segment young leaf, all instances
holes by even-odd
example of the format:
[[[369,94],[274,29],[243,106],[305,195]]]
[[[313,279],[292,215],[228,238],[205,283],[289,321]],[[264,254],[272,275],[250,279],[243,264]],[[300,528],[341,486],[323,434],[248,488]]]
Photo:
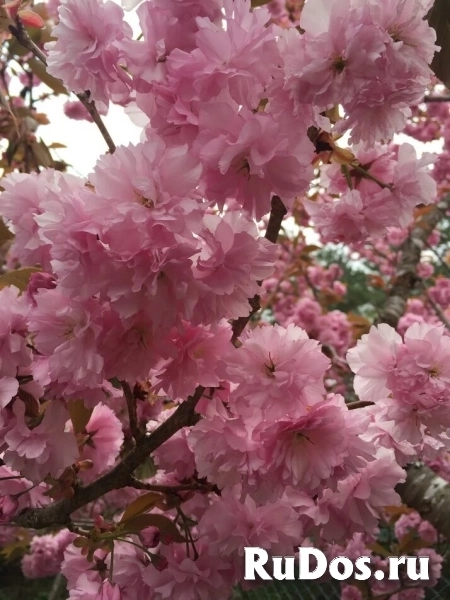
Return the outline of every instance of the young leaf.
[[[27,61],[30,68],[37,77],[46,85],[54,91],[56,95],[63,94],[68,95],[68,92],[61,81],[52,76],[48,73],[46,68],[44,64],[36,58],[32,57]]]
[[[142,514],[146,512],[151,508],[158,502],[162,501],[164,499],[161,495],[154,492],[149,492],[142,495],[137,498],[128,506],[123,515],[119,523],[124,523],[137,516]]]
[[[81,433],[85,428],[89,421],[93,411],[93,409],[86,408],[84,404],[82,399],[69,401],[68,404],[68,408],[71,420],[73,425],[74,433],[75,434]]]
[[[150,526],[157,527],[160,531],[162,533],[169,537],[174,543],[182,543],[186,541],[184,537],[181,534],[173,521],[163,515],[155,514],[143,514],[133,518],[126,522],[125,527],[127,532],[138,532]]]
[[[10,271],[0,276],[0,290],[6,287],[10,286],[14,286],[23,292],[27,288],[29,280],[32,274],[40,271],[40,268],[27,267],[19,269]]]

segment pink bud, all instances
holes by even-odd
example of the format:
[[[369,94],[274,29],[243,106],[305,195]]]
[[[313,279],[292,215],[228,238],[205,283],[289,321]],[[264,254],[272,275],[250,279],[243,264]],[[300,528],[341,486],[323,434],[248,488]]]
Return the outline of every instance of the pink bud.
[[[148,548],[155,548],[159,544],[160,540],[160,533],[158,528],[150,526],[144,529],[139,533],[140,537],[144,546]]]
[[[52,289],[56,287],[56,283],[54,277],[50,274],[42,272],[34,272],[30,277],[27,288],[27,295],[35,304],[34,297],[38,292],[39,289]]]
[[[19,504],[17,499],[10,495],[0,496],[0,524],[4,524],[10,522],[16,513]]]
[[[168,562],[166,558],[159,554],[152,554],[151,561],[152,565],[159,571],[161,571],[165,570],[168,566]]]

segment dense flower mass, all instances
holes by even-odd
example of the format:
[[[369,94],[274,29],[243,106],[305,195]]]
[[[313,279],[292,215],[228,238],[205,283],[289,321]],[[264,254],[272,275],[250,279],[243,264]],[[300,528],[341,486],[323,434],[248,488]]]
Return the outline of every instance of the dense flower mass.
[[[356,557],[380,548],[379,526],[387,526],[397,541],[374,557],[382,569],[391,551],[419,552],[430,557],[433,587],[440,575],[439,532],[400,505],[398,490],[409,462],[423,460],[450,479],[450,412],[450,360],[448,259],[443,250],[421,260],[421,249],[438,244],[442,233],[432,232],[449,207],[439,202],[449,185],[443,160],[393,137],[404,129],[426,142],[443,136],[447,163],[450,125],[449,110],[430,109],[429,119],[417,105],[434,85],[430,64],[438,47],[435,32],[426,19],[432,0],[271,0],[122,0],[63,0],[49,3],[47,19],[53,22],[52,38],[40,49],[20,26],[9,30],[46,72],[32,62],[22,75],[22,97],[2,101],[0,134],[9,144],[2,163],[0,251],[0,520],[0,544],[24,549],[23,530],[34,529],[20,565],[26,577],[66,576],[70,600],[227,600],[243,579],[245,546],[263,547],[271,556],[294,555],[299,547],[320,543],[331,556],[339,549]],[[35,111],[34,76],[62,94],[62,84],[82,100],[64,103],[66,117],[95,123],[109,147],[85,177],[70,174],[33,133],[46,117]],[[102,119],[111,104],[120,104],[142,130],[139,143],[115,147]],[[390,596],[395,600],[422,596],[422,588],[395,589],[380,581],[363,590],[348,582],[342,589],[343,600]],[[5,66],[3,82],[7,89],[14,72]],[[319,241],[307,242],[313,225]],[[14,16],[17,2],[4,7]]]

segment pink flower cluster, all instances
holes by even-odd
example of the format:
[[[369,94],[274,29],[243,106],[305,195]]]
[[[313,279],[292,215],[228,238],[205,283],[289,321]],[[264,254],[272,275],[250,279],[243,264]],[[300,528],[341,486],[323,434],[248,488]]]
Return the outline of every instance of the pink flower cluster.
[[[140,143],[121,147],[100,158],[86,180],[49,169],[34,174],[10,173],[1,180],[0,213],[15,236],[9,259],[34,271],[23,294],[13,287],[0,290],[0,453],[5,477],[25,477],[2,482],[0,519],[8,523],[22,508],[46,505],[55,496],[80,490],[110,469],[137,443],[136,419],[143,435],[170,428],[175,408],[165,410],[166,399],[180,405],[201,386],[206,390],[197,406],[198,423],[181,428],[151,454],[159,472],[142,487],[180,485],[184,518],[172,503],[163,514],[186,535],[186,522],[196,541],[194,558],[188,544],[170,543],[170,532],[151,525],[114,541],[114,559],[105,545],[94,548],[91,562],[66,532],[34,538],[21,566],[30,577],[51,575],[60,568],[68,581],[71,600],[171,599],[226,600],[242,577],[242,551],[245,546],[262,546],[275,555],[290,554],[310,536],[345,543],[356,533],[373,533],[385,506],[399,503],[394,487],[406,477],[402,466],[413,457],[433,458],[448,445],[445,403],[450,387],[450,339],[439,326],[416,322],[401,336],[388,326],[375,327],[347,353],[358,396],[376,406],[350,411],[343,396],[326,392],[325,379],[336,375],[324,350],[340,359],[351,344],[351,325],[344,312],[322,309],[320,295],[340,300],[346,293],[339,266],[313,267],[305,243],[278,259],[276,246],[262,236],[255,222],[267,216],[277,195],[289,210],[310,185],[318,153],[310,129],[316,127],[334,134],[350,130],[358,160],[342,171],[332,164],[321,172],[328,194],[326,202],[303,201],[324,240],[355,242],[410,223],[415,206],[434,202],[437,188],[428,170],[430,155],[418,159],[412,146],[384,147],[404,125],[410,104],[418,101],[429,82],[435,35],[424,20],[429,0],[306,2],[298,28],[279,29],[267,7],[252,9],[250,0],[123,0],[125,10],[136,8],[142,35],[135,39],[120,7],[110,0],[62,0],[52,42],[47,43],[49,73],[61,79],[69,89],[96,101],[102,114],[110,102],[122,104],[144,124]],[[251,327],[235,339],[233,320],[250,318],[250,300],[261,294],[261,282],[276,273],[265,285],[277,324]],[[88,507],[99,528],[112,507],[109,528],[141,489],[116,489]],[[341,104],[346,115],[333,126],[324,111]],[[220,494],[192,493],[190,484],[216,489]],[[442,304],[446,286],[438,283],[431,293]],[[295,0],[289,20],[296,22],[303,3]],[[279,277],[290,261],[301,263],[280,282]],[[86,116],[68,105],[65,111],[76,118]],[[129,408],[129,391],[136,402],[136,414]],[[401,241],[402,232],[391,231],[391,241]],[[161,502],[151,513],[161,518]]]
[[[351,190],[339,166],[331,165],[323,168],[322,182],[326,185],[328,194],[342,193],[338,200],[326,195],[324,202],[304,201],[305,206],[324,241],[339,241],[347,243],[354,243],[385,233],[388,227],[407,227],[413,221],[413,209],[420,204],[428,205],[436,200],[437,186],[427,167],[436,159],[430,154],[426,153],[418,160],[415,149],[409,144],[403,144],[398,149],[396,157],[394,152],[384,147],[379,147],[357,151],[358,161],[363,165],[368,176],[348,166]],[[370,177],[374,177],[378,181],[373,181]]]
[[[403,338],[389,325],[384,324],[372,328],[347,354],[349,365],[355,374],[354,387],[361,400],[373,402],[375,406],[364,409],[372,420],[367,436],[380,445],[394,450],[401,465],[418,456],[432,459],[440,450],[449,448],[448,429],[450,425],[447,407],[447,400],[450,387],[449,361],[450,349],[450,337],[445,334],[444,326],[424,323],[414,323],[407,330]]]

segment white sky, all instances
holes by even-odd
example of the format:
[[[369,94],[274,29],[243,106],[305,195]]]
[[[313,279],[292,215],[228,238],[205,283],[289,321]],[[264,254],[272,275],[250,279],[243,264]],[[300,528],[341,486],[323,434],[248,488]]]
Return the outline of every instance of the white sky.
[[[63,160],[70,164],[74,173],[85,177],[92,169],[100,155],[107,151],[107,146],[95,125],[86,121],[75,121],[64,116],[63,105],[69,99],[73,101],[77,99],[73,94],[69,97],[61,95],[42,102],[36,106],[38,110],[47,113],[51,124],[40,126],[37,131],[38,137],[42,138],[47,145],[56,142],[64,144],[68,148],[52,150],[54,156]],[[123,108],[115,105],[111,105],[108,115],[102,118],[115,144],[119,145],[138,142],[140,137],[141,129],[135,126],[124,112]],[[139,30],[136,12],[126,13],[126,18],[135,32]],[[117,4],[121,5],[120,0],[112,0]]]

